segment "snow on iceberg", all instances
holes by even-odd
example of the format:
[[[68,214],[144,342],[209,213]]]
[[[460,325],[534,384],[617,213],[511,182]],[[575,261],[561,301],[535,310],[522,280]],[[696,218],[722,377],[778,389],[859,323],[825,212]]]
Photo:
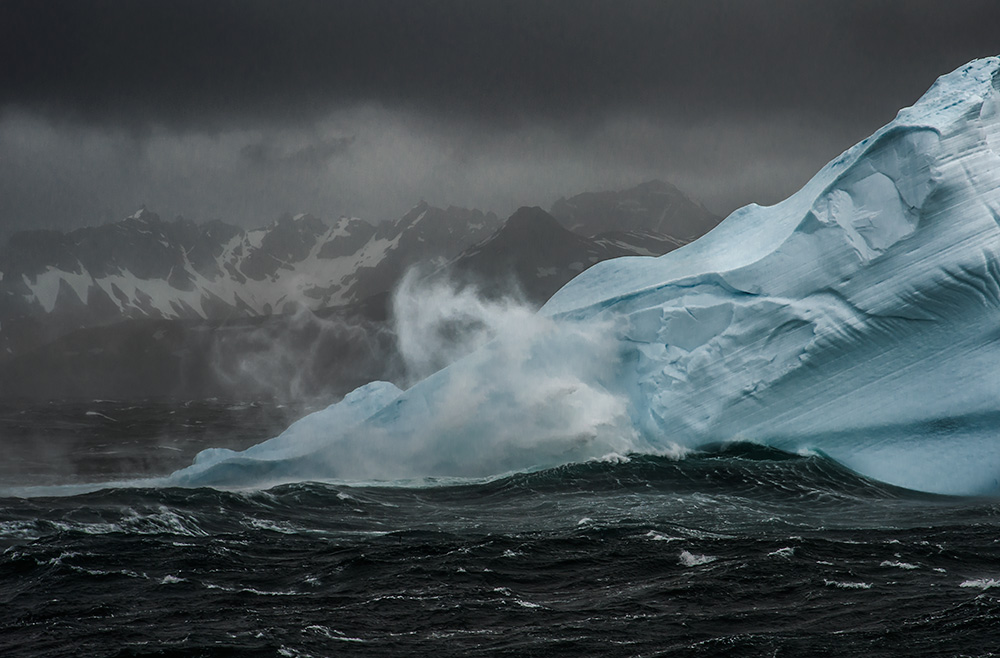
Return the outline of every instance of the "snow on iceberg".
[[[660,451],[734,439],[757,441],[788,450],[817,450],[868,476],[915,489],[956,494],[1000,493],[1000,57],[973,62],[942,78],[912,107],[900,111],[895,120],[827,165],[795,195],[773,207],[742,207],[701,240],[659,258],[622,258],[595,265],[561,289],[532,321],[499,331],[497,340],[401,393],[381,383],[359,391],[322,414],[330,415],[323,438],[302,449],[297,425],[289,429],[268,456],[209,453],[172,477],[177,484],[244,483],[261,469],[233,468],[250,460],[279,479],[310,477],[352,479],[487,475],[582,460],[612,453]],[[361,398],[372,415],[347,424],[332,417]],[[323,426],[323,415],[299,422]]]

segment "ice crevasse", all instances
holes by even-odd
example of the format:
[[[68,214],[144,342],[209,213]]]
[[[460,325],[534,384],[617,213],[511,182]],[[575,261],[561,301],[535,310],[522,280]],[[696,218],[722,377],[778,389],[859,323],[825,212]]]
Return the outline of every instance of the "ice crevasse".
[[[240,453],[210,449],[170,479],[176,484],[231,484],[311,478],[348,480],[484,476],[630,452],[668,452],[720,441],[750,440],[793,451],[816,450],[865,475],[916,490],[960,494],[1000,494],[1000,57],[974,61],[939,79],[916,104],[899,112],[896,119],[828,164],[792,197],[772,207],[744,206],[700,240],[659,258],[629,257],[600,263],[568,283],[532,319],[516,318],[490,344],[404,391],[382,381],[360,388],[335,406],[299,421],[280,436]]]

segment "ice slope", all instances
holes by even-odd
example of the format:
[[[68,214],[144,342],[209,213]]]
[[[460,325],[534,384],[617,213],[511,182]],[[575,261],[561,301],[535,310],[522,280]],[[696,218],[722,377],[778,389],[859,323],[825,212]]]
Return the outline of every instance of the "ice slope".
[[[895,120],[827,165],[795,195],[773,207],[742,207],[702,239],[659,258],[623,258],[598,264],[566,285],[532,320],[517,319],[493,343],[394,397],[384,386],[373,388],[375,413],[359,424],[329,422],[325,442],[313,443],[309,472],[296,473],[279,451],[253,468],[234,468],[234,458],[209,454],[173,477],[173,482],[243,484],[271,473],[278,479],[300,476],[351,479],[487,475],[634,451],[662,451],[736,439],[759,441],[788,450],[821,451],[864,474],[898,485],[934,492],[965,494],[1000,493],[1000,72],[1000,58],[977,60],[938,80],[914,106],[900,111]],[[283,438],[291,456],[297,440],[292,428]]]

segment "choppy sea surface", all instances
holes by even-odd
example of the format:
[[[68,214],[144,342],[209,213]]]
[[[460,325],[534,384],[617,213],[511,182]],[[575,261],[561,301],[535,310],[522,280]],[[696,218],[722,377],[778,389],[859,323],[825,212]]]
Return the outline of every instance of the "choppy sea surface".
[[[636,455],[472,482],[424,481],[401,486],[306,482],[261,490],[167,489],[112,486],[76,495],[38,486],[110,481],[169,473],[206,447],[242,448],[276,434],[304,410],[214,401],[134,404],[97,401],[0,407],[0,656],[816,656],[995,656],[1000,650],[1000,500],[933,496],[894,488],[856,475],[822,456],[799,456],[748,444],[714,446],[680,459]]]

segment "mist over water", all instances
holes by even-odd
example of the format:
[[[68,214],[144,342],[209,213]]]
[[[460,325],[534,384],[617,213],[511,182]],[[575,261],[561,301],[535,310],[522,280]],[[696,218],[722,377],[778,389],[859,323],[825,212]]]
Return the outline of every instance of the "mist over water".
[[[315,407],[322,406],[371,379],[397,379],[401,375],[392,328],[388,324],[351,316],[337,315],[321,316],[301,304],[294,312],[266,319],[262,322],[239,322],[214,328],[209,355],[211,370],[223,390],[231,391],[233,396],[260,398]]]

